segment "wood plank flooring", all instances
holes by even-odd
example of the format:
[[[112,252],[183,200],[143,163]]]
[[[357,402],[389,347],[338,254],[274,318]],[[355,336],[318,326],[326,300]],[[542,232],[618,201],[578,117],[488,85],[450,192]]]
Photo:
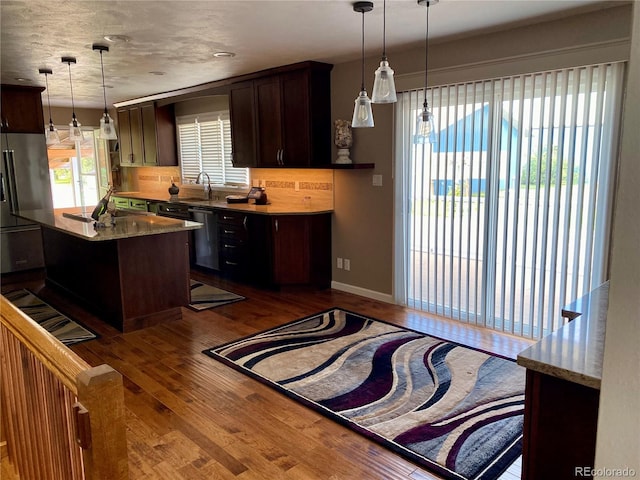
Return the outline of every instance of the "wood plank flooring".
[[[124,376],[130,475],[131,480],[164,479],[170,480],[229,479],[337,480],[341,479],[396,480],[434,480],[440,478],[266,386],[202,354],[202,350],[336,306],[414,329],[446,339],[513,358],[532,342],[492,331],[434,317],[408,309],[329,289],[322,291],[305,288],[288,288],[278,292],[257,289],[195,270],[191,278],[246,296],[247,300],[200,312],[183,309],[183,320],[122,334],[44,285],[41,273],[2,277],[2,293],[26,286],[59,310],[97,332],[101,338],[70,347],[91,365],[109,364]],[[503,480],[520,479],[521,465],[518,461],[502,476]]]

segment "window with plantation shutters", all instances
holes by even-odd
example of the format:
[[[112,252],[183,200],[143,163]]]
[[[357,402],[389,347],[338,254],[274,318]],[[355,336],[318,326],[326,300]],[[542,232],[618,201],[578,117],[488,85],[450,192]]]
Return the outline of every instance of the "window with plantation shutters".
[[[248,185],[248,168],[234,168],[231,161],[231,131],[229,115],[227,111],[177,117],[178,147],[182,178],[184,183],[197,178],[200,172],[208,173],[212,184],[223,185]]]

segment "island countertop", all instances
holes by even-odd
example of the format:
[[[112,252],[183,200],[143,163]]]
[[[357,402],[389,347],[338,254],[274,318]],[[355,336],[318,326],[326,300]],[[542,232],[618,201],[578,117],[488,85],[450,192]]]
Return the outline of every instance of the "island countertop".
[[[93,222],[89,223],[64,216],[51,210],[22,210],[17,214],[22,218],[32,221],[46,227],[51,228],[88,241],[104,241],[115,240],[139,236],[153,235],[199,229],[203,225],[197,222],[180,220],[166,217],[141,215],[129,215],[115,218],[115,225],[111,227],[95,227]]]
[[[588,294],[563,309],[563,317],[574,318],[556,331],[548,335],[518,355],[517,363],[531,370],[561,379],[596,389],[600,389],[608,299],[609,282],[606,282]]]

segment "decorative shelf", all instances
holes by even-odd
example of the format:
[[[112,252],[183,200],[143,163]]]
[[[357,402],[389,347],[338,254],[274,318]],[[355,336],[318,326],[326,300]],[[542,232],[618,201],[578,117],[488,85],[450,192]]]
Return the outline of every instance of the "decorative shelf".
[[[371,169],[375,168],[375,163],[359,163],[343,164],[339,164],[333,163],[323,168],[334,169]]]

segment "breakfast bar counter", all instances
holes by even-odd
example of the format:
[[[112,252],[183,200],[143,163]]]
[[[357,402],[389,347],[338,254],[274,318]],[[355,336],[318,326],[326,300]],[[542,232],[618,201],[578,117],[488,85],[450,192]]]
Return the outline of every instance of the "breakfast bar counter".
[[[120,331],[126,332],[163,322],[182,318],[181,308],[190,302],[188,232],[201,227],[200,223],[153,216],[137,215],[116,217],[114,226],[97,227],[93,224],[67,217],[49,210],[20,211],[21,217],[40,224],[42,232],[46,273],[46,284],[67,294],[74,300]]]
[[[607,282],[562,309],[562,316],[569,321],[556,331],[548,335],[518,355],[517,362],[527,369],[523,439],[523,464],[522,479],[592,477],[579,473],[594,466],[597,423],[609,286]]]

